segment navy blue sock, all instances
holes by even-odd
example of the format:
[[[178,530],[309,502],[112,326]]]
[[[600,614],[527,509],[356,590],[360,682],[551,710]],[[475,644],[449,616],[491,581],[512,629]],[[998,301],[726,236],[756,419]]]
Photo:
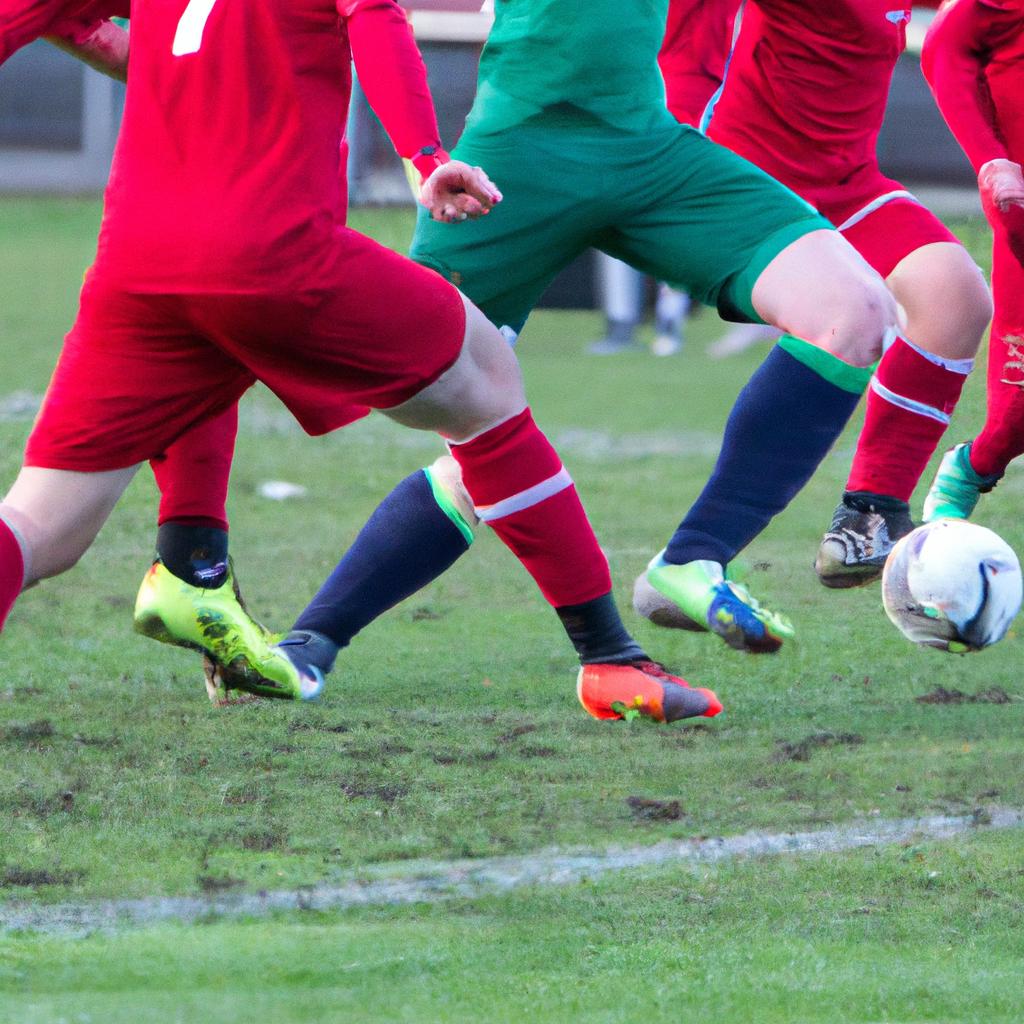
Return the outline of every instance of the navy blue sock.
[[[333,572],[295,623],[294,630],[317,633],[343,648],[367,624],[442,574],[469,548],[473,531],[442,492],[433,486],[428,470],[420,470],[403,480],[379,505]]]
[[[850,418],[870,377],[870,370],[853,367],[789,335],[774,348],[739,395],[728,420],[719,456],[712,476],[666,547],[664,559],[674,565],[705,558],[725,565],[766,527],[806,484]]]

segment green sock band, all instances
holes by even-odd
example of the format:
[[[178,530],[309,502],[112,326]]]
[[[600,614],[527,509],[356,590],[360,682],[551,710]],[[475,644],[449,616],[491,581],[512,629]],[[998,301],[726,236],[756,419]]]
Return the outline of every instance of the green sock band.
[[[877,364],[864,368],[854,366],[843,361],[827,351],[789,334],[785,334],[780,337],[778,345],[795,359],[836,387],[853,394],[862,394],[866,389]]]
[[[475,535],[472,525],[467,521],[450,495],[439,480],[435,476],[428,466],[423,471],[429,482],[433,496],[439,507],[460,531],[468,545],[472,545]]]

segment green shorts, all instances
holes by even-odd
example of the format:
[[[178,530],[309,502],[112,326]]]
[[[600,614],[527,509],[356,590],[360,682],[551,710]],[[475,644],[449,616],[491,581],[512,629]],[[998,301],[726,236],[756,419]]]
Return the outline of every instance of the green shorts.
[[[726,319],[761,322],[750,301],[754,283],[769,262],[792,241],[812,231],[833,228],[810,205],[747,161],[686,126],[670,124],[656,134],[638,135],[593,122],[581,124],[564,118],[540,117],[495,135],[468,129],[453,152],[455,158],[483,167],[502,192],[504,200],[483,219],[452,224],[435,222],[421,209],[410,255],[417,261],[438,270],[464,292],[495,323],[519,331],[552,279],[579,254],[594,246],[718,309]]]

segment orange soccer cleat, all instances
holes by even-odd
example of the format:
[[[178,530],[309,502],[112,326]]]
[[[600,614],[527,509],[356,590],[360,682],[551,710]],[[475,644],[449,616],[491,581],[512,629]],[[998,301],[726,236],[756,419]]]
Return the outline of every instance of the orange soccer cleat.
[[[669,722],[692,717],[714,717],[722,711],[722,705],[713,691],[702,688],[691,688],[686,681],[667,672],[664,667],[652,660],[623,664],[588,664],[581,667],[577,683],[577,694],[584,709],[597,719],[628,719],[646,717],[658,722]]]

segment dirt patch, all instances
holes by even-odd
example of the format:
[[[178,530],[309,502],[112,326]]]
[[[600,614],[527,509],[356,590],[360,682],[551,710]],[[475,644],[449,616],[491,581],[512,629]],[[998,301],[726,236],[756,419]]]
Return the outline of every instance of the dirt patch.
[[[287,846],[287,836],[283,831],[275,829],[265,829],[246,832],[239,837],[241,847],[247,851],[260,852],[268,852],[273,850],[282,849]]]
[[[534,724],[522,724],[497,737],[497,742],[502,743],[508,743],[524,735],[528,734],[537,730],[538,726]]]
[[[916,696],[915,701],[922,704],[941,705],[955,705],[967,703],[985,703],[1001,705],[1011,703],[1017,699],[1000,686],[995,686],[983,691],[973,694],[968,694],[958,689],[947,689],[940,686],[927,694]]]
[[[5,729],[0,735],[3,740],[10,742],[26,742],[30,743],[56,736],[56,729],[50,720],[42,719],[30,723],[22,724],[13,724]]]
[[[469,765],[487,763],[497,759],[499,753],[495,750],[483,751],[444,752],[433,755],[432,759],[436,764],[444,766],[457,765]]]
[[[543,746],[528,745],[520,748],[516,751],[516,755],[523,758],[549,758],[559,756],[560,752],[554,748]]]
[[[204,894],[215,894],[245,886],[245,880],[229,876],[222,876],[200,875],[197,879],[197,883]]]
[[[412,622],[429,621],[436,621],[443,618],[443,613],[429,607],[421,606],[412,611],[411,618]]]
[[[338,734],[346,733],[350,731],[350,726],[343,723],[329,723],[301,720],[295,720],[288,725],[289,732],[322,732]]]
[[[259,785],[255,783],[249,783],[231,787],[226,791],[222,801],[224,805],[233,806],[241,806],[258,802],[262,796]]]
[[[387,784],[377,785],[346,782],[340,786],[342,792],[350,799],[378,799],[388,804],[408,794],[408,787],[400,784]]]
[[[22,887],[65,886],[73,884],[83,878],[83,871],[57,871],[53,872],[42,869],[29,869],[17,867],[9,867],[0,876],[0,888],[7,887]]]
[[[836,746],[853,746],[862,744],[865,740],[860,734],[850,733],[818,732],[809,735],[796,743],[780,740],[776,741],[776,750],[771,760],[778,762],[793,761],[808,761],[815,750]]]
[[[28,685],[27,686],[9,687],[0,693],[0,699],[5,700],[13,700],[23,698],[29,698],[43,695],[45,691],[41,688]]]
[[[75,733],[72,738],[74,742],[81,746],[88,747],[95,747],[105,749],[110,749],[118,746],[120,741],[117,736],[103,737],[93,737]]]
[[[628,796],[626,802],[636,820],[645,822],[664,821],[677,821],[684,817],[685,813],[679,800],[661,800],[646,798],[638,796]]]

